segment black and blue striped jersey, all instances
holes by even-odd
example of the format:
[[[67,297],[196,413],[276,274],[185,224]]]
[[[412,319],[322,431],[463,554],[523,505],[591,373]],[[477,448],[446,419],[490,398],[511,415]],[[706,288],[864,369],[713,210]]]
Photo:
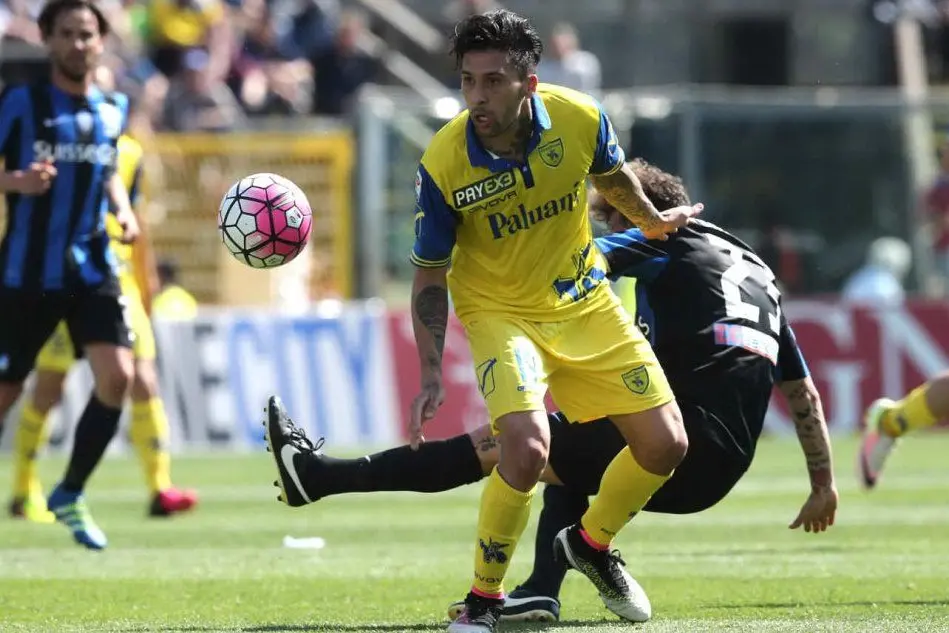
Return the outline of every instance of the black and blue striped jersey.
[[[117,165],[117,143],[127,123],[128,99],[120,93],[106,94],[94,87],[85,95],[69,94],[47,82],[35,85],[10,87],[0,97],[0,151],[7,171],[26,170],[32,162],[53,161],[58,172],[47,192],[36,197],[9,192],[6,197],[7,229],[0,247],[0,285],[9,288],[42,291],[62,290],[77,282],[91,287],[103,283],[114,271],[115,263],[108,246],[109,238],[104,230],[106,185]]]

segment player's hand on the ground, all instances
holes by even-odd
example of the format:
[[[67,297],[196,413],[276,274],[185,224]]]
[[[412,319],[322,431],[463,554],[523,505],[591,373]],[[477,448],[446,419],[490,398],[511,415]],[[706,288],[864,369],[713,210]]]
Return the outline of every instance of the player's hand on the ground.
[[[424,378],[421,393],[413,400],[408,431],[411,448],[416,451],[420,444],[425,441],[422,432],[423,425],[434,417],[437,410],[443,402],[445,397],[445,391],[440,376]]]
[[[668,239],[668,235],[675,232],[680,228],[688,224],[691,219],[703,211],[704,205],[700,203],[694,205],[677,207],[663,211],[659,214],[662,218],[662,222],[648,229],[643,229],[644,236],[648,239],[655,239],[664,240]]]
[[[140,227],[134,212],[130,209],[116,213],[116,219],[123,231],[120,241],[125,244],[130,244],[136,241],[140,234]]]
[[[796,519],[790,524],[789,528],[794,529],[803,526],[805,531],[815,533],[822,532],[834,524],[835,516],[838,504],[839,496],[835,485],[813,488],[811,494],[804,504]]]
[[[17,182],[17,190],[24,195],[41,195],[48,191],[53,181],[57,174],[57,169],[51,161],[44,161],[30,164],[29,168],[18,173]]]

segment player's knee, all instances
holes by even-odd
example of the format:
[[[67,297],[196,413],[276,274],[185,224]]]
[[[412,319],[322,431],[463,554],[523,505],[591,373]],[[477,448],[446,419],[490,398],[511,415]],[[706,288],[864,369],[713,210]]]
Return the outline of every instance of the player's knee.
[[[133,377],[133,370],[131,364],[116,362],[101,368],[95,377],[96,385],[96,395],[103,404],[117,408],[122,407],[131,385]]]
[[[525,491],[531,489],[539,480],[547,464],[548,446],[539,438],[530,438],[518,444],[506,443],[501,453],[502,458],[499,468],[502,476],[514,488]]]
[[[634,426],[635,432],[631,436],[625,433],[635,459],[644,469],[655,474],[664,475],[671,473],[683,460],[688,450],[688,438],[678,406],[668,405],[660,409],[651,411],[647,414],[643,424]]]
[[[134,375],[131,388],[131,396],[134,401],[146,401],[159,396],[158,379],[154,363],[150,361],[137,361],[135,364]]]
[[[57,372],[41,371],[37,372],[36,381],[31,398],[34,409],[43,414],[47,413],[61,401],[63,397],[63,390],[65,375]]]
[[[550,432],[545,419],[536,422],[532,416],[524,419],[508,420],[500,419],[497,425],[501,431],[501,443],[502,449],[500,455],[501,473],[511,486],[524,490],[530,489],[540,478],[547,463],[550,441]]]

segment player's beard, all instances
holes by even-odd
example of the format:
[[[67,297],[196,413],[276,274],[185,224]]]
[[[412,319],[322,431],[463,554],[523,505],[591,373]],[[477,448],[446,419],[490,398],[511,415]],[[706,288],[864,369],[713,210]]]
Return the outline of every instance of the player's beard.
[[[84,59],[74,61],[64,60],[60,58],[52,58],[52,65],[56,72],[71,82],[81,83],[86,79],[92,69],[96,66]]]
[[[505,113],[505,117],[493,117],[494,121],[487,132],[480,134],[485,138],[490,138],[495,139],[516,130],[521,123],[521,110],[523,106],[523,100],[524,96],[522,94],[521,98],[513,108]]]

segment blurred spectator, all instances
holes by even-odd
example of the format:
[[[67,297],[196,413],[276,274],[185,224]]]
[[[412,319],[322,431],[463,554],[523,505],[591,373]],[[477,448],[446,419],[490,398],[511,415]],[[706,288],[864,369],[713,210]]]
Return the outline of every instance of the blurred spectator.
[[[271,0],[270,8],[277,48],[282,58],[287,60],[304,59],[312,59],[329,51],[333,46],[340,10],[338,0]]]
[[[598,58],[592,53],[580,49],[578,36],[575,29],[568,23],[559,23],[554,28],[537,71],[540,81],[564,86],[587,93],[597,93],[601,87],[601,67]]]
[[[282,49],[274,7],[285,0],[270,4],[257,0],[251,0],[243,5],[243,11],[246,22],[243,44],[239,49],[229,77],[229,85],[250,114],[270,115],[275,114],[284,115],[304,112],[310,109],[312,71],[309,62],[297,54],[301,48],[295,46]]]
[[[149,0],[148,30],[151,60],[159,71],[170,78],[182,70],[185,55],[194,48],[202,48],[209,52],[209,74],[219,78],[225,77],[231,61],[231,31],[226,19],[226,6],[222,0]]]
[[[341,16],[339,25],[333,45],[329,50],[311,59],[315,76],[314,113],[326,115],[340,115],[349,113],[354,95],[361,85],[375,78],[379,71],[379,62],[359,48],[360,39],[368,32],[365,14],[353,11],[344,11]]]
[[[926,196],[925,205],[928,218],[933,227],[932,233],[934,238],[933,248],[940,274],[949,282],[949,136],[943,142],[939,150],[940,167],[938,176]]]
[[[908,244],[899,238],[891,237],[882,237],[873,241],[869,248],[866,263],[847,280],[842,291],[842,298],[847,302],[874,305],[890,305],[903,303],[905,295],[903,281],[909,271],[912,261],[912,253]]]
[[[44,76],[48,71],[48,64],[46,60],[45,51],[36,22],[45,0],[0,0],[0,81],[5,84],[27,82],[39,76]]]
[[[196,299],[185,289],[179,285],[179,267],[176,261],[169,259],[162,259],[157,266],[159,285],[159,291],[152,299],[152,315],[159,318],[169,320],[190,320],[196,317],[198,306]]]
[[[454,25],[461,20],[470,15],[479,14],[498,9],[503,8],[501,4],[495,0],[454,0],[446,3],[443,13],[447,28],[446,33],[452,32]]]
[[[175,131],[226,131],[241,127],[244,123],[244,116],[239,104],[231,91],[226,85],[211,74],[209,67],[209,54],[201,48],[194,48],[183,55],[183,73],[172,79],[165,104],[162,120],[162,128]]]

